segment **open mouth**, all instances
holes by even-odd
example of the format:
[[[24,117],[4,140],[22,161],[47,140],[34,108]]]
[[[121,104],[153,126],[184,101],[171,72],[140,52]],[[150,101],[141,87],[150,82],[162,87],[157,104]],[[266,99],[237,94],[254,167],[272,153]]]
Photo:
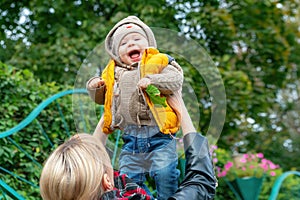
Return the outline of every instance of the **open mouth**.
[[[136,59],[140,57],[140,51],[138,50],[133,50],[128,53],[128,54],[131,59]]]

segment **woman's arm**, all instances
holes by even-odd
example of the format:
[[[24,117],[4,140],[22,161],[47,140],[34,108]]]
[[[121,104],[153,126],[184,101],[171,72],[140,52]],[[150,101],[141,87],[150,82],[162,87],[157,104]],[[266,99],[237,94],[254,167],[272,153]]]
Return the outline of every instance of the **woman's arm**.
[[[184,142],[186,161],[186,166],[185,177],[175,194],[168,199],[173,200],[186,200],[187,198],[190,200],[209,200],[214,198],[216,187],[216,180],[214,174],[213,167],[208,147],[207,139],[203,136],[198,133],[189,133],[184,136]]]
[[[179,93],[175,93],[175,94],[171,96],[168,102],[171,102],[172,106],[176,106],[176,112],[180,112],[181,127],[183,132],[184,138],[183,137],[185,152],[186,162],[186,166],[185,177],[178,189],[176,193],[168,199],[177,200],[186,200],[187,198],[190,200],[204,200],[213,199],[215,194],[216,186],[216,180],[213,168],[213,166],[209,150],[207,138],[196,132],[196,130],[189,115],[189,114]]]
[[[106,143],[108,136],[107,134],[103,133],[102,129],[104,124],[104,119],[103,115],[102,115],[99,121],[93,134],[93,136],[95,136],[99,141],[100,142],[101,142],[105,147]]]

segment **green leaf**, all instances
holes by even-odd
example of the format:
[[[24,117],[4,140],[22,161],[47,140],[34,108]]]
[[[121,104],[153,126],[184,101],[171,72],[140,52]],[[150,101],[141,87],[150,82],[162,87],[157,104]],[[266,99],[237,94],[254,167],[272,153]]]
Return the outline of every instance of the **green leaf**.
[[[166,103],[166,97],[162,97],[160,96],[160,92],[158,88],[153,85],[148,85],[147,89],[146,87],[146,92],[148,95],[152,103],[156,105],[161,105],[165,107],[167,106]]]

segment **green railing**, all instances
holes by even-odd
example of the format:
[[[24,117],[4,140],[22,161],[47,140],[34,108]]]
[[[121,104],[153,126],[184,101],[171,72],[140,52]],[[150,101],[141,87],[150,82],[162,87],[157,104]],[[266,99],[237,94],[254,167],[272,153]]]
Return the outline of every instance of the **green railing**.
[[[275,182],[273,186],[272,187],[271,196],[270,194],[269,200],[276,200],[282,185],[284,181],[288,177],[291,175],[293,175],[300,176],[300,172],[296,171],[289,171],[285,172],[278,177]],[[299,192],[300,194],[300,191],[298,191]]]
[[[50,97],[41,103],[22,121],[12,128],[4,132],[0,133],[1,144],[3,145],[2,150],[3,155],[6,149],[6,145],[13,149],[13,151],[6,151],[14,155],[7,155],[13,157],[18,154],[21,157],[26,157],[27,161],[33,163],[34,172],[42,170],[42,161],[38,161],[38,160],[34,154],[34,152],[30,152],[32,148],[28,148],[29,144],[28,143],[24,144],[22,142],[18,137],[15,137],[31,124],[35,124],[36,132],[40,132],[45,141],[47,141],[50,147],[53,148],[55,144],[50,140],[49,134],[51,134],[51,130],[44,131],[48,128],[41,125],[42,124],[37,118],[48,106],[54,102],[56,102],[56,106],[58,110],[59,116],[65,130],[61,131],[66,135],[62,138],[68,138],[70,135],[68,124],[63,113],[60,105],[56,101],[59,99],[68,95],[79,94],[86,95],[87,93],[85,89],[75,89],[73,90],[69,90],[58,93]],[[13,188],[14,182],[21,182],[29,186],[24,188],[38,189],[38,177],[34,180],[30,180],[29,175],[20,168],[27,168],[23,166],[27,164],[22,164],[18,161],[13,160],[10,162],[2,163],[0,167],[0,199],[23,199],[32,198],[27,196],[22,196],[18,191],[20,191],[20,188]],[[33,148],[37,149],[37,145]]]
[[[76,95],[81,97],[77,99],[86,98],[82,101],[90,100],[85,89],[74,89],[60,92],[50,97],[42,102],[23,120],[15,126],[8,130],[0,133],[0,146],[1,144],[0,154],[12,159],[7,162],[0,162],[0,199],[40,199],[38,182],[43,163],[51,151],[58,145],[75,133],[76,127],[74,119],[69,119],[73,112],[70,105],[66,108],[63,104],[67,101],[62,101],[62,97],[69,98],[68,104],[73,104],[71,97]],[[78,103],[79,116],[80,124],[82,130],[87,133],[93,133],[95,126],[87,124],[90,120],[84,118],[89,118],[88,114],[84,112],[84,103]],[[112,158],[112,163],[114,167],[117,156],[118,146],[115,142],[119,143],[120,131],[116,131],[113,142],[108,142],[111,146],[111,152],[109,152]],[[38,139],[32,138],[36,141],[26,141],[23,137],[31,137],[27,134],[39,134]],[[52,121],[46,117],[55,111],[57,115],[52,117]],[[51,130],[51,124],[57,123],[61,124],[55,126],[57,130]],[[102,107],[99,105],[99,113],[102,113]],[[63,113],[67,111],[67,115]],[[42,119],[41,115],[45,116]],[[23,190],[29,190],[29,192]]]

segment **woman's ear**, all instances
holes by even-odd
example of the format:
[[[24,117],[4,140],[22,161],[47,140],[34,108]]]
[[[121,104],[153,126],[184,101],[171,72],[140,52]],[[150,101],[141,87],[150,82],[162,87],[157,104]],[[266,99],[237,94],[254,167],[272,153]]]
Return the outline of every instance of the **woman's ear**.
[[[113,190],[113,183],[108,174],[106,173],[104,173],[102,181],[102,184],[105,192]]]

